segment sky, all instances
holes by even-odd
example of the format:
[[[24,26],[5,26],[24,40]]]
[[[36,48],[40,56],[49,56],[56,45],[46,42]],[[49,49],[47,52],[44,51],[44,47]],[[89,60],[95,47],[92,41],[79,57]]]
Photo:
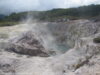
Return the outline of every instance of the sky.
[[[14,12],[19,12],[28,11],[41,10],[39,11],[44,10],[49,10],[55,8],[65,8],[76,7],[85,5],[94,4],[100,4],[100,0],[0,0],[0,14],[8,14]]]

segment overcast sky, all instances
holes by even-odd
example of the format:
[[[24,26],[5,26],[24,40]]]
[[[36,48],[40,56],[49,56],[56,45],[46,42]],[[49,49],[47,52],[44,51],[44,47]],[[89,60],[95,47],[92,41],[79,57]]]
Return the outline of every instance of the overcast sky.
[[[100,4],[100,0],[0,0],[0,14],[2,14],[14,12],[30,11],[35,10],[47,10],[55,8],[67,8],[80,6],[84,5],[95,4]]]

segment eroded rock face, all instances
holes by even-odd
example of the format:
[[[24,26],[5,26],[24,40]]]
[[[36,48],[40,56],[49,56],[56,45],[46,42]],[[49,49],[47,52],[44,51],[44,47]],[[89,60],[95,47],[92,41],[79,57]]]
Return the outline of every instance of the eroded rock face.
[[[9,41],[10,42],[12,43],[9,43],[8,48],[7,46],[6,50],[15,52],[21,54],[29,55],[34,56],[49,56],[45,51],[45,49],[40,43],[34,36],[32,32],[31,31],[27,31],[29,32],[24,33],[20,36],[16,38]]]
[[[95,36],[91,36],[93,37],[88,37],[79,39],[78,43],[77,41],[75,47],[72,49],[71,49],[67,52],[59,57],[57,60],[55,57],[51,63],[54,65],[50,65],[54,68],[52,68],[55,73],[57,73],[54,75],[100,75],[100,63],[99,65],[100,61],[100,44],[96,43],[93,42],[93,38],[95,38]]]
[[[79,39],[78,43],[77,41],[75,47],[64,54],[61,55],[57,57],[43,58],[39,57],[36,57],[32,58],[34,57],[29,58],[23,57],[19,57],[19,58],[14,55],[6,53],[7,54],[10,56],[3,55],[5,54],[1,55],[0,56],[0,73],[5,75],[9,74],[10,75],[23,75],[21,74],[28,75],[99,75],[100,73],[100,44],[92,42],[94,41],[92,40],[98,36],[91,36],[93,37],[83,38]],[[11,57],[12,56],[14,57]],[[2,59],[3,58],[5,59]]]
[[[79,20],[75,20],[63,23],[56,23],[48,24],[48,26],[52,32],[52,33],[56,38],[57,43],[62,43],[71,48],[75,47],[74,46],[76,41],[80,38],[84,37],[88,37],[97,33],[100,31],[100,22],[94,22],[87,20],[81,19]]]

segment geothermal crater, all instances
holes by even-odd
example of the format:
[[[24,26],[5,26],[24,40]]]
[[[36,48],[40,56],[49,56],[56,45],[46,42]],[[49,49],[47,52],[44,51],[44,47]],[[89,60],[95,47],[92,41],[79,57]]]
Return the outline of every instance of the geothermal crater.
[[[80,20],[75,20],[67,22],[61,23],[37,23],[30,23],[22,24],[14,26],[6,27],[0,27],[0,75],[99,75],[100,69],[100,57],[100,46],[99,42],[100,32],[100,22],[94,22],[87,20],[82,20],[84,19]]]

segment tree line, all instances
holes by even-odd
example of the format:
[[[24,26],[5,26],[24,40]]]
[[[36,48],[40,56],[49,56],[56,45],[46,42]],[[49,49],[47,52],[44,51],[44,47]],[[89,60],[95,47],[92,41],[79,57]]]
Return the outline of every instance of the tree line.
[[[100,16],[100,5],[96,5],[92,4],[93,5],[83,6],[82,6],[74,8],[68,8],[64,9],[58,8],[60,9],[54,9],[46,11],[31,11],[27,12],[13,13],[8,16],[6,16],[2,18],[0,18],[0,21],[15,21],[16,22],[17,21],[24,20],[30,17],[33,17],[31,18],[43,21],[52,21],[65,18],[66,19],[75,19],[88,18],[86,19],[93,18],[97,17],[96,18],[98,17],[99,18],[98,16]]]

